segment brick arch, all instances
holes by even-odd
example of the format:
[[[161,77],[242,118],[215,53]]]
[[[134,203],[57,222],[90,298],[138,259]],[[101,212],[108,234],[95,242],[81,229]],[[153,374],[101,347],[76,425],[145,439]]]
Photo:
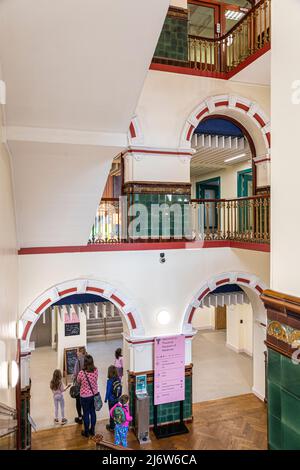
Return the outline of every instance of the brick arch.
[[[82,279],[77,279],[61,283],[50,288],[44,292],[33,301],[24,312],[21,317],[24,327],[24,332],[22,338],[22,343],[25,349],[28,346],[31,333],[34,326],[44,311],[56,302],[67,296],[77,294],[91,294],[98,295],[110,301],[118,308],[128,327],[129,331],[131,337],[135,337],[144,336],[144,330],[141,319],[141,315],[130,299],[125,294],[109,284],[98,280]]]
[[[207,281],[203,282],[200,288],[193,297],[185,310],[182,327],[182,331],[185,333],[192,331],[192,322],[194,314],[196,310],[207,295],[211,293],[217,288],[223,285],[230,284],[236,284],[250,289],[259,297],[267,287],[256,275],[242,272],[226,272],[214,276]]]
[[[220,112],[223,110],[229,110],[240,113],[249,117],[250,120],[260,129],[266,148],[266,152],[269,156],[271,152],[271,141],[270,120],[258,104],[246,98],[236,95],[218,95],[203,100],[190,114],[184,125],[180,140],[180,146],[184,148],[191,146],[191,141],[194,131],[200,122],[206,117]]]
[[[132,119],[129,128],[128,135],[127,133],[128,141],[128,145],[131,146],[143,144],[144,138],[143,139],[143,134],[141,128],[140,121],[137,115],[135,115]]]

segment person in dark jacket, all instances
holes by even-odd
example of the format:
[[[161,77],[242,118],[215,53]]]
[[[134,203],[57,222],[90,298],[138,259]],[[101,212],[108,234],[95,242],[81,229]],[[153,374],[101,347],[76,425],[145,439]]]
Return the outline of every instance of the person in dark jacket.
[[[121,382],[119,378],[117,368],[111,364],[108,369],[107,381],[106,388],[105,403],[108,402],[109,412],[118,401],[120,396],[121,396],[122,390]],[[106,427],[109,431],[114,431],[115,425],[114,419],[110,415],[110,423]],[[119,391],[118,396],[116,396],[116,391]]]
[[[79,347],[77,353],[77,359],[75,363],[73,374],[73,380],[77,382],[77,377],[80,371],[83,370],[84,366],[84,361],[85,357],[87,354],[86,348],[84,347]],[[79,395],[76,399],[76,408],[78,416],[75,418],[75,422],[79,424],[82,424],[82,408],[80,399]]]

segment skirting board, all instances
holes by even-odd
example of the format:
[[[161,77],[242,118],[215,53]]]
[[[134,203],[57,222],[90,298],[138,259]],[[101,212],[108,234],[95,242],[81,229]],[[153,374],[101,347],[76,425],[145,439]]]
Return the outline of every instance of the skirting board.
[[[265,399],[265,396],[264,396],[260,393],[253,387],[252,386],[252,391],[254,395],[262,401],[266,400]]]
[[[226,343],[226,347],[227,347],[235,352],[239,354],[242,353],[246,354],[251,357],[253,357],[253,353],[252,353],[246,349],[241,349],[237,348],[229,343]]]

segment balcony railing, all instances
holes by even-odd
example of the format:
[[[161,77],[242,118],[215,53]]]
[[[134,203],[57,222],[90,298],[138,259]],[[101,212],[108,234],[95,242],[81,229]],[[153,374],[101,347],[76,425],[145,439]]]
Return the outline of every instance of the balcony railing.
[[[184,60],[182,54],[176,58],[171,50],[164,56],[160,55],[158,50],[153,59],[153,63],[175,65],[201,71],[205,73],[227,74],[233,71],[248,58],[265,49],[271,43],[271,0],[261,0],[229,31],[221,37],[211,39],[193,35],[188,35],[186,39],[187,42],[185,47]]]
[[[168,205],[164,204],[159,207],[153,204],[153,209],[140,204],[129,207],[127,197],[116,199],[106,199],[101,201],[95,220],[88,243],[92,244],[99,243],[174,241],[184,240],[189,241],[211,241],[215,240],[266,243],[270,243],[270,194],[231,199],[194,199],[187,203]],[[139,218],[138,223],[131,224]]]
[[[271,39],[271,0],[261,0],[237,25],[221,38],[210,39],[189,35],[189,50],[188,48],[190,67],[204,71],[225,73],[229,72],[238,66],[248,58],[269,44]]]

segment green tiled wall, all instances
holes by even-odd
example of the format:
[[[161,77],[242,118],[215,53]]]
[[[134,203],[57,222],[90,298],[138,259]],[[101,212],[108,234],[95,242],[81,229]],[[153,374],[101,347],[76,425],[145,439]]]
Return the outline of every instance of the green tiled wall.
[[[300,365],[293,364],[291,359],[270,349],[268,351],[268,423],[269,445],[270,449],[277,450],[300,450]]]
[[[175,18],[171,16],[167,16],[153,57],[159,57],[184,61],[188,61],[188,24],[186,20]]]
[[[180,419],[180,407],[179,402],[175,402],[158,406],[158,424],[163,424],[163,423],[176,421]],[[188,375],[185,379],[185,390],[184,413],[184,418],[187,419],[192,417],[192,377]],[[150,425],[153,425],[154,407],[154,383],[147,383],[147,390],[150,397]],[[130,390],[130,399],[131,413],[134,417],[134,395],[135,387],[133,383]]]
[[[188,204],[190,200],[190,195],[159,194],[144,193],[142,194],[137,193],[133,195],[129,195],[129,204],[142,204],[147,208],[148,218],[148,222],[144,226],[146,231],[138,229],[139,230],[137,234],[142,237],[149,237],[154,236],[154,233],[151,229],[151,224],[152,220],[151,213],[151,207],[153,204],[158,205],[167,204],[168,206],[177,205],[181,206],[180,221],[176,220],[176,211],[170,211],[170,233],[171,237],[179,233],[189,235],[189,229],[188,231],[189,224],[188,220],[183,219],[189,217],[188,212],[184,212],[184,206]],[[161,237],[167,234],[163,233],[162,214],[159,215],[160,219],[156,226],[159,227],[158,233],[155,233],[155,235]],[[178,229],[180,226],[180,232]],[[148,230],[145,228],[148,227]]]

